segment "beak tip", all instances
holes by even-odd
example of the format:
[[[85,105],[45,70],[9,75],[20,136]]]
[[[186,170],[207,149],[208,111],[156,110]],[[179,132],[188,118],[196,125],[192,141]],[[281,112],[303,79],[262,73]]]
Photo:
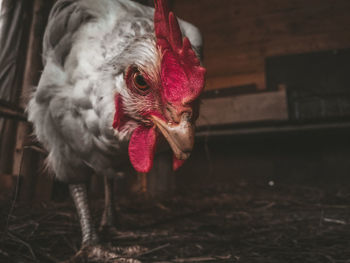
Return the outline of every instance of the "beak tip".
[[[187,160],[190,156],[190,152],[177,152],[179,153],[175,153],[175,157],[180,160]]]
[[[176,158],[180,160],[184,160],[188,159],[192,150],[194,142],[194,128],[192,124],[187,119],[181,120],[183,121],[176,125],[170,125],[161,119],[156,116],[152,116],[152,120],[159,130],[163,135],[168,142],[173,151]]]

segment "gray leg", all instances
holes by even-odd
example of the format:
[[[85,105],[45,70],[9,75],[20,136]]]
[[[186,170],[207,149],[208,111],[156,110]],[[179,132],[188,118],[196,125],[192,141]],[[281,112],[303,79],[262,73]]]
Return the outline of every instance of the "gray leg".
[[[82,249],[71,259],[70,259],[64,263],[99,261],[99,262],[132,263],[141,263],[137,259],[131,258],[143,251],[141,247],[136,246],[128,248],[118,248],[120,247],[105,248],[103,245],[99,244],[99,240],[92,221],[88,203],[86,185],[82,184],[71,184],[69,186],[70,192],[74,201],[78,214],[82,231]],[[110,186],[107,192],[109,196],[106,199],[109,208],[112,205],[111,186]]]
[[[114,227],[115,222],[115,218],[114,197],[114,180],[113,178],[109,178],[106,176],[104,176],[104,180],[105,198],[105,205],[103,215],[102,214],[101,227],[100,225],[101,230],[106,227]]]
[[[77,210],[80,222],[82,233],[82,247],[93,245],[95,245],[99,242],[97,234],[93,225],[89,208],[88,202],[86,184],[70,184],[69,189]]]

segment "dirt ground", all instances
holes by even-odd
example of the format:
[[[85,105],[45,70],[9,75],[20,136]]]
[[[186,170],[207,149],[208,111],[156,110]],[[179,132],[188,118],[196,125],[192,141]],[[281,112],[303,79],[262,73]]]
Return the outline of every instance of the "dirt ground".
[[[292,185],[274,185],[255,185],[243,183],[234,187],[213,186],[212,188],[183,191],[162,199],[153,199],[145,197],[120,198],[117,205],[118,215],[117,232],[102,236],[105,245],[124,247],[138,245],[147,249],[136,257],[142,262],[156,262],[161,263],[180,262],[319,262],[339,263],[350,262],[350,186],[343,186],[323,188]],[[80,229],[74,207],[71,202],[45,203],[31,206],[19,205],[12,201],[3,203],[1,207],[0,262],[59,262],[68,259],[78,251],[81,242]],[[92,201],[93,213],[97,225],[101,216],[103,200]]]

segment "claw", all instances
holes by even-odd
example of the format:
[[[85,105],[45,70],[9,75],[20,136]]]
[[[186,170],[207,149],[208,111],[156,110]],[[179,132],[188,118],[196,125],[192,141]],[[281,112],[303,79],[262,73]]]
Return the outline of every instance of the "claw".
[[[125,247],[114,247],[113,250],[118,253],[121,253],[123,256],[132,257],[136,255],[137,256],[144,253],[148,251],[148,249],[147,248],[136,245],[135,246]]]

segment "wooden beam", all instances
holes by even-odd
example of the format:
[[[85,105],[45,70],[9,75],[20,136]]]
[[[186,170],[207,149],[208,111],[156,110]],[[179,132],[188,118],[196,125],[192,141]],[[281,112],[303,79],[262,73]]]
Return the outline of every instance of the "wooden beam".
[[[14,106],[9,103],[5,102],[5,101],[0,99],[0,117],[3,117],[17,120],[26,121],[26,115],[24,114],[24,110],[20,108]]]
[[[256,85],[258,91],[259,90],[264,90],[266,89],[265,80],[265,76],[264,72],[257,72],[259,73],[254,73],[240,74],[228,76],[224,76],[208,77],[206,80],[206,85],[205,89],[208,90],[219,89],[224,88],[235,87],[239,87],[252,84]]]
[[[250,126],[235,127],[231,128],[221,129],[203,130],[196,133],[196,138],[205,138],[209,136],[233,136],[237,135],[258,134],[284,133],[298,132],[298,133],[302,132],[319,131],[328,131],[332,130],[337,131],[341,130],[346,131],[350,131],[350,122],[346,121],[346,122],[315,123],[311,123],[289,124],[285,122],[280,123],[280,125],[276,125],[276,123],[264,123],[263,125],[248,127]]]
[[[286,88],[282,88],[275,92],[265,92],[220,98],[210,99],[203,99],[200,112],[200,115],[197,121],[197,127],[206,126],[245,123],[263,121],[288,120],[288,116],[286,92]]]

